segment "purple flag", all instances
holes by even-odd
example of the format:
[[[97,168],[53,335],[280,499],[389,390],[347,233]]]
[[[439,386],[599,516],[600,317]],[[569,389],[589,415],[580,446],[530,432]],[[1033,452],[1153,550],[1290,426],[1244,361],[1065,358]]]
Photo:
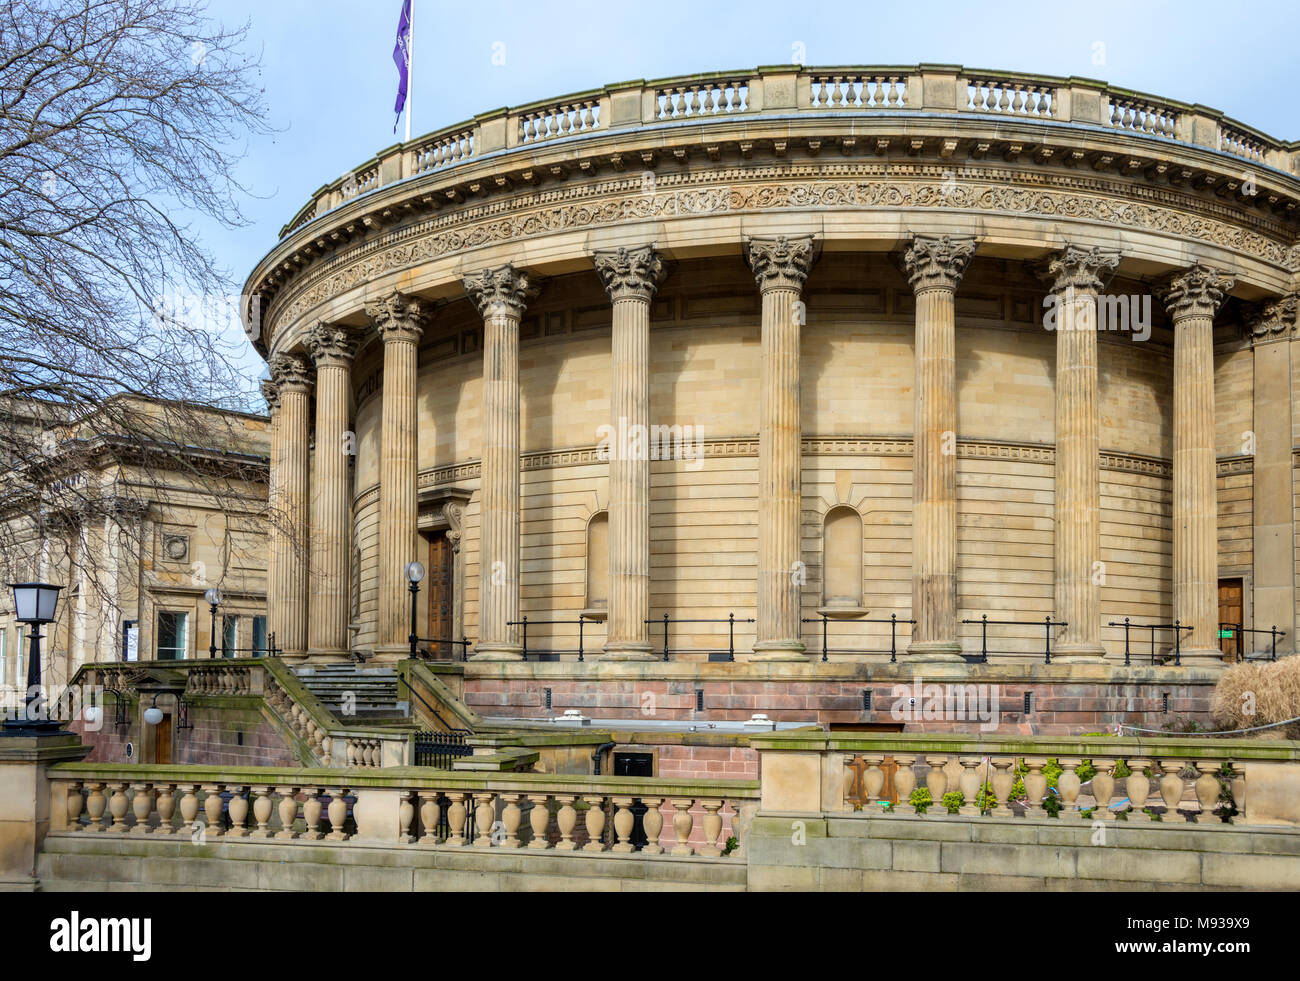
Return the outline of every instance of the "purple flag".
[[[395,108],[399,120],[407,102],[411,47],[411,0],[404,0],[393,56],[399,71],[400,79]],[[398,127],[395,120],[394,133]]]

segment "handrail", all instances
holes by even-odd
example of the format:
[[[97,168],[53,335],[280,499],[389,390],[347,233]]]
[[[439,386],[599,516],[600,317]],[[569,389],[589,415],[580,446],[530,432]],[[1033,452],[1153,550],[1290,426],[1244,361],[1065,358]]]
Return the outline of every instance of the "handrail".
[[[828,662],[828,653],[864,654],[879,653],[883,655],[884,651],[871,651],[851,649],[834,649],[828,647],[828,619],[848,624],[857,623],[875,623],[890,624],[890,663],[897,663],[897,625],[902,624],[916,625],[915,619],[899,619],[897,614],[891,614],[889,619],[857,617],[845,618],[831,618],[824,613],[815,618],[801,618],[802,623],[822,622],[822,662]]]
[[[570,625],[576,623],[578,627],[578,645],[576,649],[567,649],[551,648],[534,650],[541,660],[542,655],[576,654],[578,662],[583,662],[585,658],[585,624],[589,621],[597,622],[594,618],[581,614],[575,619],[530,619],[527,615],[518,621],[508,621],[507,626],[521,626],[522,659],[527,661],[529,652],[528,643],[528,625]]]
[[[738,620],[733,612],[725,619],[671,618],[669,613],[664,613],[661,621],[648,619],[643,622],[647,625],[662,622],[664,631],[663,636],[663,661],[667,663],[670,659],[669,623],[713,624],[724,623],[729,625],[729,645],[727,650],[706,649],[702,650],[693,649],[688,653],[702,653],[712,656],[726,654],[728,662],[735,662],[735,645],[734,628],[736,623],[755,623],[756,621],[752,618]]]
[[[989,620],[987,614],[983,614],[980,620],[963,619],[961,623],[967,625],[976,624],[981,626],[981,652],[977,663],[988,663],[988,653],[1015,654],[1022,652],[999,651],[991,653],[988,648],[987,629],[989,625],[1022,626],[1043,626],[1045,630],[1045,663],[1051,665],[1051,633],[1053,627],[1067,627],[1069,622],[1053,620],[1049,613],[1042,621]]]
[[[447,732],[468,731],[459,729],[450,725],[437,710],[418,693],[401,673],[397,673],[396,677],[417,700],[424,706],[426,710],[442,724]]]
[[[431,172],[455,169],[491,154],[560,139],[586,139],[629,128],[686,121],[697,124],[805,113],[912,114],[1004,117],[1014,121],[1062,123],[1097,127],[1129,135],[1196,146],[1295,176],[1300,158],[1300,141],[1282,141],[1209,107],[1131,90],[1092,79],[925,64],[912,66],[775,66],[626,82],[501,109],[446,126],[406,143],[393,145],[317,191],[281,230],[281,240],[341,204],[381,188]]]
[[[1180,620],[1176,619],[1173,623],[1137,624],[1131,622],[1131,618],[1125,617],[1122,622],[1112,621],[1108,622],[1106,626],[1115,627],[1123,627],[1125,632],[1125,667],[1131,666],[1130,626],[1142,629],[1150,629],[1150,663],[1156,666],[1155,633],[1157,629],[1170,629],[1174,630],[1175,666],[1181,666],[1181,631],[1190,631],[1194,629],[1191,625],[1182,625]]]

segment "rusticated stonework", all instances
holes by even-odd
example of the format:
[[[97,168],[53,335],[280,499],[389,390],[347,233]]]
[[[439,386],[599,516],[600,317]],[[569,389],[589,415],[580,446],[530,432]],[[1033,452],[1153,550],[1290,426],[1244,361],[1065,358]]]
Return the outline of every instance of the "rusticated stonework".
[[[781,289],[801,290],[806,280],[816,256],[816,242],[813,236],[788,237],[779,236],[772,238],[750,239],[746,247],[749,262],[760,290]]]
[[[915,237],[903,256],[910,283],[916,292],[937,288],[955,290],[975,252],[975,242],[973,238],[956,238],[942,236],[937,238]]]
[[[537,291],[527,274],[510,265],[489,269],[464,278],[464,287],[484,318],[508,315],[517,318],[522,316],[528,301]]]
[[[594,265],[604,287],[612,300],[627,298],[640,298],[648,301],[654,296],[665,274],[664,261],[652,246],[631,249],[625,248],[596,252],[593,256]]]

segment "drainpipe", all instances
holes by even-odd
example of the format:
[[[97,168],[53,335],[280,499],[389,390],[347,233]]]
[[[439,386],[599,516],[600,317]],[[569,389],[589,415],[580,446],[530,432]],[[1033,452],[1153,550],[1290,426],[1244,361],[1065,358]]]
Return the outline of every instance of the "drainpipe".
[[[593,775],[597,776],[601,775],[601,766],[600,759],[602,754],[606,751],[615,747],[616,743],[611,741],[600,744],[592,755],[593,765]]]

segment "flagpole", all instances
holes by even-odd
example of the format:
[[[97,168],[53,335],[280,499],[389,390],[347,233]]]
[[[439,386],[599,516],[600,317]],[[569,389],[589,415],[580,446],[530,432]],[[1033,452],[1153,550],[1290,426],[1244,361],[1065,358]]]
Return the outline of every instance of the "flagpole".
[[[411,121],[413,98],[414,36],[414,24],[416,0],[411,0],[410,16],[408,28],[409,32],[407,59],[407,88],[405,141],[409,143],[411,139],[412,128]]]

